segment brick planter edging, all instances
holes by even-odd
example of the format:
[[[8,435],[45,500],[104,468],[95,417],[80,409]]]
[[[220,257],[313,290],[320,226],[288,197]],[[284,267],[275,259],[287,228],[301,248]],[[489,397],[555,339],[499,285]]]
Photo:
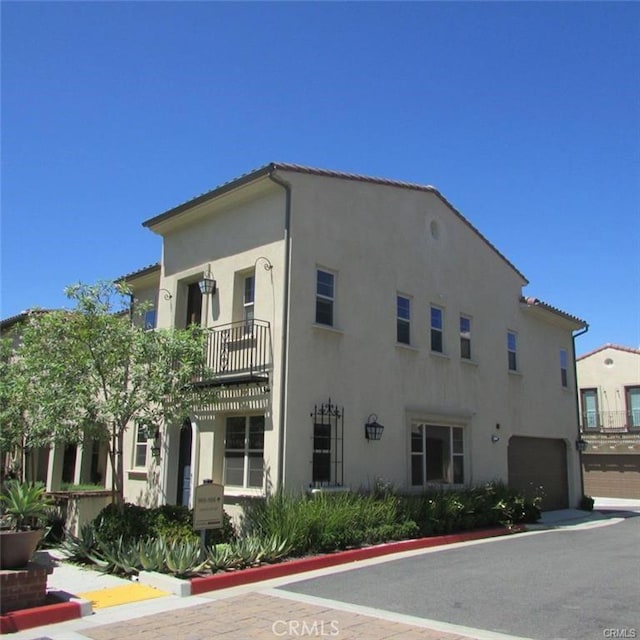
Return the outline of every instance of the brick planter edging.
[[[510,528],[502,527],[394,542],[373,546],[287,561],[278,564],[266,565],[191,579],[191,596],[207,592],[295,574],[308,571],[325,568],[400,552],[506,535],[523,531],[523,527],[518,526]]]
[[[0,616],[0,634],[12,633],[29,629],[35,627],[62,622],[78,618],[82,616],[82,607],[80,603],[71,601],[35,607],[11,612],[4,615]]]

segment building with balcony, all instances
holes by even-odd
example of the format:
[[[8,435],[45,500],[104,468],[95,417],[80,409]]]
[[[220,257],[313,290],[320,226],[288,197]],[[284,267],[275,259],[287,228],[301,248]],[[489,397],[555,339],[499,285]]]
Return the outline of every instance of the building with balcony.
[[[580,426],[583,440],[588,444],[583,456],[585,493],[600,497],[640,498],[640,350],[608,344],[578,358],[576,362],[580,404]]]
[[[146,221],[143,225],[162,238],[162,262],[124,277],[134,290],[134,299],[152,302],[144,323],[151,327],[183,327],[196,322],[208,330],[207,354],[214,375],[197,383],[218,387],[218,401],[198,408],[180,424],[161,425],[154,440],[133,428],[128,435],[130,465],[125,491],[129,500],[192,504],[194,487],[208,480],[224,484],[226,504],[281,487],[295,491],[368,487],[382,479],[405,491],[502,480],[532,493],[542,488],[546,509],[578,504],[581,494],[575,381],[573,377],[573,333],[586,326],[582,320],[521,292],[528,280],[433,187],[272,162]]]

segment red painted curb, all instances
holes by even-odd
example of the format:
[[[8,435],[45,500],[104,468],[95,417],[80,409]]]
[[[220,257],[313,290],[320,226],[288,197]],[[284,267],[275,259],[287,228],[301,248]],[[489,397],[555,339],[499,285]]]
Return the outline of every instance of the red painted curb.
[[[524,530],[520,527],[509,529],[500,527],[489,529],[388,543],[374,546],[288,561],[278,564],[255,567],[243,570],[215,574],[211,576],[191,578],[191,596],[207,592],[295,574],[400,552],[506,535]]]
[[[35,627],[62,622],[78,618],[82,616],[80,604],[75,602],[63,602],[59,603],[10,612],[0,616],[0,634],[18,632]]]

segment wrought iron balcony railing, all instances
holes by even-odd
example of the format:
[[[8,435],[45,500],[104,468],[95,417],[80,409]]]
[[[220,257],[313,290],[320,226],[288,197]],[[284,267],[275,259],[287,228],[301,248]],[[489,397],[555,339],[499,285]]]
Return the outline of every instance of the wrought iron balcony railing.
[[[206,343],[207,365],[213,375],[213,379],[205,382],[228,384],[267,381],[272,364],[272,351],[270,327],[269,321],[253,320],[235,322],[210,328]]]
[[[640,410],[635,409],[627,411],[622,410],[616,411],[586,411],[581,414],[581,430],[585,433],[611,433],[640,432]]]

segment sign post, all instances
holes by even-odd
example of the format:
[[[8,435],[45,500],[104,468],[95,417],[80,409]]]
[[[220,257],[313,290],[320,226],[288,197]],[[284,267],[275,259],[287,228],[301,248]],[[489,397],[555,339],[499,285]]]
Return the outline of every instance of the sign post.
[[[205,535],[205,531],[211,529],[218,529],[223,527],[223,503],[224,487],[223,485],[205,481],[205,483],[196,487],[194,495],[193,528],[201,531],[201,541],[204,549]]]

